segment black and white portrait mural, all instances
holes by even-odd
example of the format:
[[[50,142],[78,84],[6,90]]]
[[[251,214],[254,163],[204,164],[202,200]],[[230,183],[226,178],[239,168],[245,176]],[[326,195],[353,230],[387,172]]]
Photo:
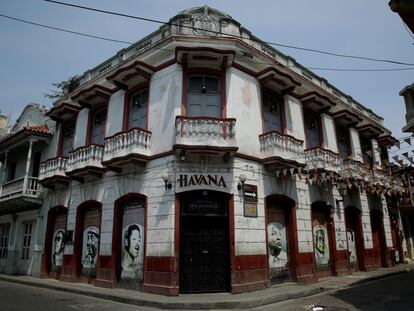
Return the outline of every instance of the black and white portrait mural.
[[[63,229],[59,229],[54,232],[53,237],[53,243],[52,250],[53,252],[51,257],[51,261],[52,267],[60,267],[62,266],[62,262],[65,244],[64,241],[65,232]]]
[[[313,226],[314,246],[314,251],[316,263],[318,265],[324,265],[328,264],[330,258],[329,251],[329,243],[327,229],[325,226],[318,224]]]
[[[355,265],[357,262],[357,256],[356,247],[355,236],[355,232],[351,230],[347,230],[346,232],[347,236],[349,263]]]
[[[125,204],[124,206],[122,235],[121,266],[121,274],[120,276],[121,280],[135,281],[140,282],[143,278],[144,248],[144,236],[145,232],[144,227],[144,214],[145,216],[144,202],[140,201],[133,201]]]
[[[281,268],[286,266],[287,262],[287,249],[286,232],[286,228],[284,224],[277,222],[270,222],[267,227],[268,239],[269,267],[270,269],[277,268]]]
[[[98,256],[99,238],[99,228],[95,226],[90,226],[85,228],[83,234],[82,260],[81,259],[82,268],[87,269],[95,269],[97,261]]]

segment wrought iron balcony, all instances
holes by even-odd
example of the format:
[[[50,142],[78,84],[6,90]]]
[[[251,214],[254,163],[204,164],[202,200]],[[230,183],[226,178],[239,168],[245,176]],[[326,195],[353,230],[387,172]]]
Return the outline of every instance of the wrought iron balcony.
[[[270,132],[266,133],[259,136],[261,153],[264,157],[266,163],[274,159],[280,159],[284,161],[295,162],[302,164],[305,164],[304,145],[303,140],[296,139],[295,137],[288,135],[275,131]]]
[[[55,158],[51,158],[44,162],[40,165],[39,182],[43,184],[46,187],[53,188],[58,185],[67,185],[70,179],[65,175],[66,168],[67,170],[68,157],[57,157]]]
[[[177,116],[175,124],[176,132],[174,149],[179,149],[183,150],[187,149],[194,150],[201,150],[233,153],[238,150],[235,134],[235,129],[236,119],[230,118],[224,119],[209,117],[189,117]]]
[[[103,164],[117,167],[121,167],[123,164],[137,161],[138,162],[146,162],[150,154],[151,132],[144,129],[137,128],[133,128],[125,132],[121,132],[109,137],[105,138],[105,143],[103,157]]]
[[[67,165],[66,174],[70,177],[75,179],[89,176],[98,175],[102,175],[104,168],[102,164],[104,149],[104,145],[98,145],[93,144],[81,147],[69,153],[69,157]]]

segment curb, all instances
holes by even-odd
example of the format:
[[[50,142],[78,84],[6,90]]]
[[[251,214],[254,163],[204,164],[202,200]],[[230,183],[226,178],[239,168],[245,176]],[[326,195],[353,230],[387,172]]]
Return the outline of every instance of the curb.
[[[224,301],[200,302],[193,301],[185,302],[176,302],[170,301],[166,302],[148,299],[141,297],[133,297],[125,295],[105,293],[93,290],[78,288],[71,286],[67,286],[63,284],[48,284],[35,281],[18,279],[19,278],[0,275],[0,281],[2,281],[30,286],[55,290],[97,298],[119,302],[133,305],[151,307],[160,309],[175,310],[190,310],[197,309],[201,310],[218,309],[246,309],[263,306],[292,299],[296,299],[310,296],[322,293],[342,290],[346,288],[361,285],[365,283],[409,272],[411,270],[405,270],[396,271],[381,275],[377,275],[360,280],[347,286],[339,287],[335,289],[330,289],[321,287],[317,287],[301,291],[276,295],[269,295],[261,297],[247,298],[243,298],[235,300]]]

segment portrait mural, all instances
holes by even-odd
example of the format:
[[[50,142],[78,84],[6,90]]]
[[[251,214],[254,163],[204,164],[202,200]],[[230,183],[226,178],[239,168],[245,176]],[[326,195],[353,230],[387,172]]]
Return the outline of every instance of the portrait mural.
[[[99,238],[99,228],[95,226],[90,226],[85,228],[83,232],[83,238],[82,259],[81,261],[83,269],[95,269],[97,261],[98,256]]]
[[[121,258],[121,269],[120,279],[126,281],[133,281],[139,283],[143,278],[144,248],[144,217],[145,215],[144,202],[140,201],[127,202],[124,206],[123,217],[122,241]]]
[[[357,262],[356,242],[355,239],[355,232],[352,230],[348,229],[346,232],[347,236],[348,252],[349,263],[353,265],[355,265]]]
[[[53,237],[53,242],[52,251],[53,251],[51,259],[52,267],[60,267],[62,266],[62,262],[65,244],[64,240],[65,232],[63,229],[59,229],[54,232]]]
[[[314,251],[316,263],[318,265],[325,265],[329,263],[330,256],[329,251],[329,245],[328,234],[326,226],[325,226],[318,224],[319,225],[314,225],[313,229],[314,245]]]
[[[270,277],[280,276],[287,273],[288,259],[288,253],[287,230],[285,218],[285,213],[283,208],[275,206],[269,205],[267,212],[267,225],[268,259]]]

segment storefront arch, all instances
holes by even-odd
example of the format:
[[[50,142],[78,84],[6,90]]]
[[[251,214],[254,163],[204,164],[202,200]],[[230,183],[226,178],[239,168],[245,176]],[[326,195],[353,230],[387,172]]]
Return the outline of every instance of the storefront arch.
[[[296,272],[296,259],[298,250],[297,241],[297,231],[295,201],[288,197],[283,195],[274,194],[266,197],[265,202],[266,233],[267,257],[267,261],[269,277],[272,283],[278,283],[289,280],[297,281]]]
[[[230,290],[231,283],[230,272],[230,259],[231,255],[230,238],[231,232],[234,228],[231,224],[231,219],[229,206],[231,195],[222,192],[207,190],[192,190],[194,191],[182,192],[179,196],[179,228],[177,228],[179,235],[178,243],[179,263],[179,289],[181,293],[221,292]]]
[[[313,233],[313,244],[315,265],[318,277],[324,277],[337,274],[336,273],[335,265],[336,259],[335,231],[332,213],[332,207],[324,201],[317,201],[311,204],[312,231]]]
[[[364,255],[364,242],[361,215],[361,210],[353,206],[346,206],[345,209],[345,220],[347,241],[349,270],[352,271],[358,271],[356,270],[364,271],[366,270],[365,266]]]
[[[65,238],[67,218],[68,211],[67,207],[61,206],[55,206],[48,211],[48,215],[46,227],[46,232],[44,246],[44,253],[42,259],[43,262],[42,267],[42,275],[51,277],[55,278],[59,278],[61,272],[65,242]]]
[[[129,193],[115,200],[112,239],[111,279],[113,286],[118,286],[137,289],[141,289],[144,281],[145,271],[146,246],[147,232],[147,196],[140,193]],[[123,268],[123,262],[128,260],[125,259],[129,253],[132,259],[132,263],[139,262],[139,265],[130,266],[129,272],[125,272]],[[134,247],[134,251],[128,252],[130,247]],[[137,273],[135,270],[139,270]]]
[[[73,254],[74,258],[73,265],[73,275],[83,282],[92,282],[96,277],[96,269],[99,263],[99,254],[101,227],[102,203],[94,200],[90,200],[84,202],[78,206],[76,216],[76,222],[74,242],[74,250]]]

